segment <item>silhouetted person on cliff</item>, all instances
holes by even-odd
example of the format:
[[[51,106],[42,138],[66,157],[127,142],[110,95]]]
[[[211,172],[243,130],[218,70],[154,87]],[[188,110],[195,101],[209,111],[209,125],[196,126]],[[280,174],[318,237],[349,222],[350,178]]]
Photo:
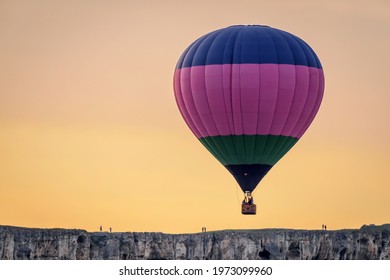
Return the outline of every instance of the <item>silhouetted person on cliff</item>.
[[[325,232],[327,230],[327,226],[325,224],[324,226]]]
[[[102,226],[100,226],[100,231],[102,231]]]
[[[110,234],[112,232],[112,228],[110,226],[109,231],[110,229]]]

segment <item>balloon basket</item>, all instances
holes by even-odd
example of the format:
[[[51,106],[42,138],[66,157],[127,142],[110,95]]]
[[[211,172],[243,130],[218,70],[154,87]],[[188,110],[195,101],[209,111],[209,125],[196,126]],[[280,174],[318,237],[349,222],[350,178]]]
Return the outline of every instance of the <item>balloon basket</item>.
[[[255,215],[256,213],[256,204],[242,204],[242,214],[245,215]]]

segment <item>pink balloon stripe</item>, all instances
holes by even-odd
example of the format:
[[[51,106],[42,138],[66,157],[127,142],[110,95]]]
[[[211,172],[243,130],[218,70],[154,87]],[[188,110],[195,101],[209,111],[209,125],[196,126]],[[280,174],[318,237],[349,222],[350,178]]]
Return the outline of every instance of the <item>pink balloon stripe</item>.
[[[318,110],[322,98],[324,81],[322,69],[298,65],[274,64],[225,64],[223,65],[216,65],[196,66],[187,68],[177,69],[174,76],[174,84],[176,100],[180,110],[187,124],[197,137],[224,135],[252,135],[256,134],[265,135],[270,134],[296,137],[300,138],[310,124]]]

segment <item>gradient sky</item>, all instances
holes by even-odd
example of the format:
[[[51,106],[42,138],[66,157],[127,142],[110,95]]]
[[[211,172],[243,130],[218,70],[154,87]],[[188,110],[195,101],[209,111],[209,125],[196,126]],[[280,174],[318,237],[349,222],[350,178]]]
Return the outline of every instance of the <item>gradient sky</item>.
[[[356,228],[364,224],[390,223],[390,125],[389,95],[390,61],[390,2],[385,0],[360,1],[260,0],[221,1],[41,0],[0,0],[0,224],[31,227],[83,228],[95,232],[101,224],[106,229],[111,226],[114,231],[159,231],[171,233],[198,232],[204,226],[211,230],[279,227],[317,229],[325,222],[329,229]],[[210,155],[185,125],[175,103],[172,85],[173,73],[178,58],[189,44],[205,33],[234,24],[262,24],[285,30],[302,38],[315,50],[323,65],[326,82],[324,99],[318,115],[302,139],[266,176],[254,193],[258,211],[257,216],[243,216],[240,212],[242,193],[234,179],[220,163]]]

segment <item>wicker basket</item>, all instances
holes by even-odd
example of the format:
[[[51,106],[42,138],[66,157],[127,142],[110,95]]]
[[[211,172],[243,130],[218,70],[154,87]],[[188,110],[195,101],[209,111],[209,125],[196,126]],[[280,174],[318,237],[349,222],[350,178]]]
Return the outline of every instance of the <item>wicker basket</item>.
[[[255,215],[256,213],[256,204],[242,204],[242,214],[247,215]]]

